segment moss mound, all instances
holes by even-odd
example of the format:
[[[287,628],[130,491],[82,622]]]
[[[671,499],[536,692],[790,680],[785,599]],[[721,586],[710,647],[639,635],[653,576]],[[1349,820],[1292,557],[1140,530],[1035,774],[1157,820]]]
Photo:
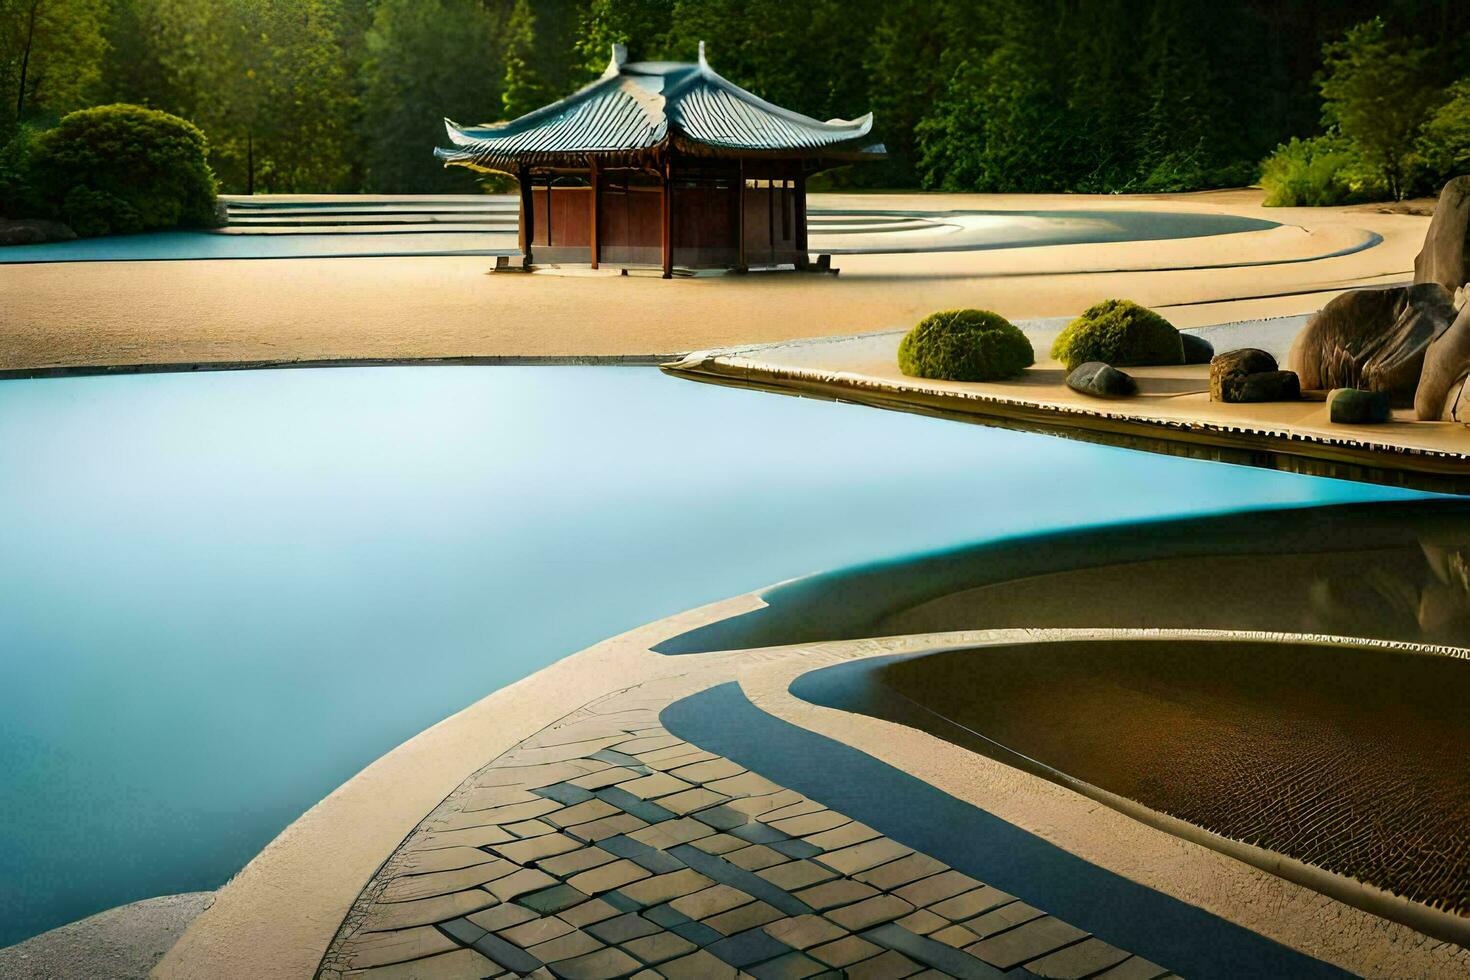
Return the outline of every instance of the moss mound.
[[[1171,365],[1184,363],[1183,345],[1178,330],[1160,315],[1129,300],[1109,299],[1094,305],[1069,324],[1055,340],[1050,355],[1064,364],[1069,371],[1086,362],[1099,361],[1115,366]]]
[[[205,137],[199,129],[177,116],[135,105],[115,104],[81,110],[65,116],[57,127],[38,135],[30,164],[36,189],[48,212],[70,224],[79,236],[101,235],[216,224],[216,181],[207,164]]]
[[[924,319],[905,335],[899,346],[898,363],[903,373],[910,376],[959,381],[990,381],[1014,378],[1035,362],[1032,346],[1021,330],[999,314],[975,309],[963,309],[934,313]]]

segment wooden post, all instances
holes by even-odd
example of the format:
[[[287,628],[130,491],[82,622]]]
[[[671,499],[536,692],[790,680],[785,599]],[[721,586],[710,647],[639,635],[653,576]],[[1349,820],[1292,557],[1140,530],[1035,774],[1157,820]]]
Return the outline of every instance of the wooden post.
[[[745,214],[744,210],[745,190],[744,163],[742,159],[738,163],[736,205],[737,263],[737,269],[741,272],[747,271],[745,244]]]
[[[529,269],[532,264],[532,245],[534,238],[534,206],[529,168],[521,168],[518,174],[521,216],[520,227],[520,248],[523,255],[524,266]]]
[[[672,163],[666,156],[663,167],[662,210],[662,278],[672,279],[673,256],[672,249]]]
[[[597,269],[599,265],[599,216],[601,195],[600,190],[600,175],[597,162],[594,158],[589,161],[590,165],[591,187],[590,244],[590,264],[592,269]]]
[[[797,264],[797,269],[806,269],[809,264],[809,249],[807,224],[806,181],[804,169],[799,166],[795,183],[795,205]]]

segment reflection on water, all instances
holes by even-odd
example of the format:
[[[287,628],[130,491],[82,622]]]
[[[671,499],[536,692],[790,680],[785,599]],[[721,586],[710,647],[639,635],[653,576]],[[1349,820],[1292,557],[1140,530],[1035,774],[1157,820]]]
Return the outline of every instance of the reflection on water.
[[[1419,549],[1408,549],[1399,554],[1378,556],[1370,566],[1318,575],[1308,589],[1312,621],[1319,632],[1351,636],[1369,636],[1450,644],[1470,644],[1470,542],[1461,537],[1450,543],[1437,536],[1419,542]]]
[[[1470,501],[1439,499],[1410,504],[1388,502],[1290,511],[1256,512],[1103,527],[1011,539],[816,576],[768,590],[767,607],[660,643],[660,652],[675,654],[821,640],[994,628],[1202,628],[1334,634],[1379,639],[1470,646],[1470,606],[1466,586],[1466,556],[1470,551]]]

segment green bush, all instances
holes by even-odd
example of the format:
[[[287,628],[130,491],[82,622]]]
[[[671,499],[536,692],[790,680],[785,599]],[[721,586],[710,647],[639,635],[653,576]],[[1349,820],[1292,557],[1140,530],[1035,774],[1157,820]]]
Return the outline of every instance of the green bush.
[[[1339,136],[1327,135],[1304,140],[1295,138],[1279,147],[1261,165],[1260,183],[1266,192],[1264,206],[1327,206],[1382,199],[1389,193],[1380,180],[1369,173],[1348,142]]]
[[[25,124],[15,128],[0,146],[0,217],[17,218],[38,216],[40,209],[32,184],[31,159],[33,154],[36,134],[34,129]]]
[[[32,173],[38,195],[49,216],[64,220],[81,236],[138,232],[154,229],[216,225],[216,181],[206,162],[206,142],[203,133],[189,122],[169,114],[134,105],[116,104],[81,110],[65,116],[57,127],[38,136],[32,160]]]
[[[959,381],[992,381],[1016,377],[1035,361],[1032,346],[1020,329],[998,314],[989,311],[962,309],[934,313],[924,319],[905,335],[899,346],[898,361],[901,372],[910,376]]]
[[[1073,321],[1057,336],[1050,355],[1064,364],[1069,371],[1088,361],[1101,361],[1116,367],[1179,364],[1184,362],[1182,342],[1176,328],[1160,315],[1129,300],[1109,299],[1094,305]]]
[[[1470,173],[1470,80],[1463,80],[1451,86],[1447,93],[1448,99],[1427,122],[1420,138],[1422,155],[1432,172],[1432,178],[1440,183],[1459,175]]]

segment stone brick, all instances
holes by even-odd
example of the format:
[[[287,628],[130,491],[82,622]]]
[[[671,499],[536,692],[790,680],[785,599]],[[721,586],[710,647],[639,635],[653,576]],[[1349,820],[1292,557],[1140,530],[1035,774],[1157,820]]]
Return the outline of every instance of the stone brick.
[[[417,959],[458,948],[454,941],[432,926],[421,926],[390,932],[359,934],[346,941],[341,947],[348,969],[360,969]]]
[[[603,800],[595,797],[564,809],[544,815],[542,819],[556,827],[566,827],[589,822],[619,812],[617,807]]]
[[[669,903],[671,907],[695,920],[701,920],[755,900],[751,896],[742,891],[727,885],[718,884],[689,895],[684,896]]]
[[[788,860],[785,856],[764,845],[756,844],[724,855],[724,859],[737,866],[749,870],[754,871],[784,863]]]
[[[695,946],[688,941],[670,932],[664,932],[631,940],[623,944],[624,949],[643,962],[651,965],[660,963],[666,960],[685,955],[694,950]]]
[[[527,952],[539,959],[544,963],[553,964],[561,960],[577,957],[601,948],[603,944],[591,935],[580,930],[573,930],[569,933],[528,948]]]
[[[621,834],[631,834],[648,826],[645,822],[630,814],[624,813],[606,817],[586,823],[566,828],[568,834],[592,843]]]
[[[670,770],[671,774],[690,783],[705,783],[713,780],[738,776],[747,770],[726,758],[715,758]]]
[[[589,895],[596,895],[648,877],[650,873],[640,865],[625,859],[620,860],[578,874],[568,879],[567,883]]]
[[[599,980],[606,977],[613,977],[625,975],[638,968],[638,962],[620,950],[608,947],[568,959],[564,959],[555,963],[555,975],[569,980]]]
[[[732,935],[756,928],[783,917],[783,912],[764,902],[758,900],[735,909],[702,919],[703,924],[725,935]]]
[[[1096,974],[1129,958],[1129,954],[1095,938],[1090,938],[1078,943],[1064,948],[1026,964],[1026,970],[1040,977],[1052,980],[1076,980]]]
[[[950,870],[926,878],[894,890],[894,894],[919,907],[929,907],[940,902],[976,888],[981,884],[977,881],[957,871]]]
[[[530,864],[542,858],[551,857],[579,849],[584,846],[582,842],[559,833],[551,833],[528,839],[493,845],[493,850],[508,859],[522,865]]]
[[[842,937],[847,932],[823,917],[811,914],[782,919],[763,926],[765,931],[775,938],[795,949],[806,949],[813,946],[830,942]]]
[[[644,905],[656,905],[704,889],[714,883],[708,878],[690,868],[649,878],[628,885],[620,889],[624,895]]]
[[[467,916],[468,921],[489,932],[496,932],[538,917],[537,913],[513,904],[503,904]]]
[[[560,917],[572,925],[580,928],[609,919],[619,914],[618,910],[600,898],[594,898],[579,904],[560,913]]]
[[[379,903],[389,903],[411,901],[459,891],[483,885],[508,876],[516,872],[516,865],[508,861],[500,860],[486,864],[452,871],[397,877],[390,881],[379,895]]]
[[[878,890],[866,884],[848,878],[840,878],[796,892],[795,896],[817,910],[822,910],[851,904],[879,894]]]
[[[655,799],[693,788],[690,784],[668,773],[657,773],[619,784],[618,788],[645,800]]]
[[[558,917],[550,916],[531,920],[497,932],[501,937],[524,949],[569,933],[573,931],[573,927]]]
[[[881,948],[859,937],[850,935],[834,942],[811,948],[807,953],[830,966],[841,968],[877,955],[882,952]]]
[[[910,853],[910,849],[888,838],[880,838],[835,851],[829,851],[816,858],[819,862],[840,872],[850,875],[873,867]]]
[[[520,895],[557,884],[557,880],[541,871],[533,869],[522,869],[512,874],[491,882],[484,886],[502,901],[509,901]]]
[[[686,814],[719,804],[729,798],[702,787],[696,787],[678,793],[660,798],[659,805],[677,814]]]
[[[897,920],[895,924],[922,937],[950,924],[949,921],[927,910],[919,909],[909,915]]]
[[[910,976],[923,968],[897,951],[889,950],[877,957],[866,960],[848,967],[846,972],[849,980],[885,980]]]
[[[706,788],[731,797],[761,796],[778,792],[783,788],[752,772],[747,772],[740,775],[718,780],[706,782]]]
[[[860,930],[905,916],[914,909],[910,904],[892,895],[878,895],[855,904],[832,910],[826,913],[826,917],[852,931]]]
[[[777,819],[769,819],[762,821],[790,836],[802,837],[835,829],[852,821],[842,815],[829,810],[821,810],[802,815]]]
[[[989,886],[983,886],[929,906],[931,911],[948,919],[958,921],[972,918],[990,910],[1015,901],[1014,896]]]
[[[946,865],[927,855],[915,853],[861,872],[854,876],[859,880],[869,883],[882,890],[890,891],[924,878],[948,870]]]
[[[1023,902],[1017,901],[979,916],[964,923],[970,930],[983,937],[987,937],[1040,917],[1045,914]]]
[[[616,859],[615,856],[597,847],[587,846],[575,851],[539,860],[537,866],[551,874],[564,877],[608,863]]]
[[[836,828],[803,837],[807,842],[826,851],[842,849],[880,836],[879,832],[866,825],[853,821]]]
[[[798,860],[782,865],[760,870],[756,874],[770,883],[787,891],[792,891],[837,877],[836,872],[810,861]]]
[[[478,888],[413,901],[396,903],[375,903],[363,921],[361,932],[390,931],[420,925],[426,925],[459,917],[496,904],[497,900],[493,896]]]
[[[1009,969],[1086,937],[1087,933],[1055,918],[1047,916],[1024,924],[1018,927],[991,937],[967,948],[967,952],[1001,969]]]
[[[692,953],[660,965],[657,971],[670,980],[726,980],[737,977],[738,969],[728,964],[701,948]]]

